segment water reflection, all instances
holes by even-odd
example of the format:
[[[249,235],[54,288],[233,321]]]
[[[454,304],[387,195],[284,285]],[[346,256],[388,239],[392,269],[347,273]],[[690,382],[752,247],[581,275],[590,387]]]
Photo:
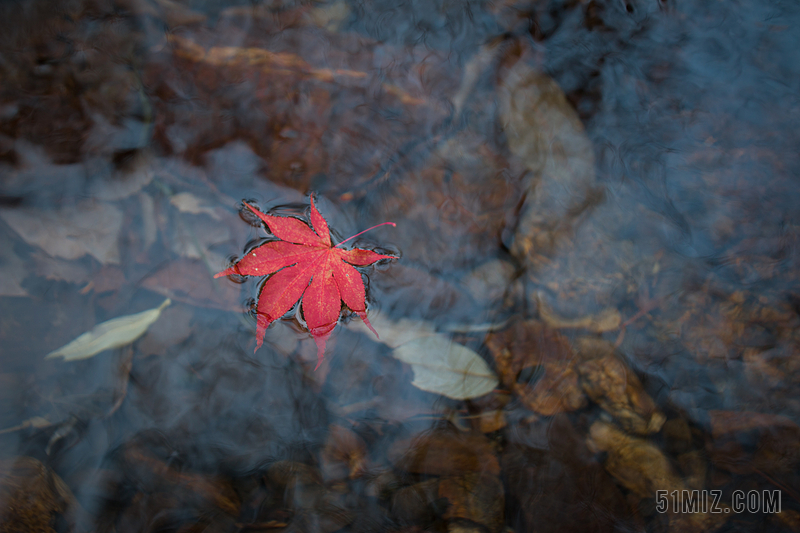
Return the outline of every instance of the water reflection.
[[[681,1],[434,3],[286,2],[235,5],[161,0],[5,4],[0,119],[0,315],[0,520],[24,530],[53,522],[59,530],[313,529],[327,532],[419,529],[612,530],[796,529],[798,436],[795,359],[798,344],[797,95],[797,13],[782,3],[694,4]],[[278,321],[254,355],[254,322],[245,311],[258,286],[211,278],[264,231],[240,220],[241,198],[302,217],[312,189],[335,236],[349,235],[389,219],[399,224],[391,233],[364,236],[361,245],[401,252],[401,261],[366,272],[369,314],[382,322],[381,340],[363,334],[348,316],[329,342],[324,365],[312,373],[317,349],[300,322]],[[105,321],[157,307],[168,296],[173,302],[145,334],[129,345],[76,362],[44,361],[43,356]],[[781,490],[784,513],[657,512],[655,490],[720,490],[725,506],[739,490]],[[492,392],[464,400],[440,394],[454,377],[466,391],[475,379],[494,382]],[[420,342],[420,359],[405,364],[391,355],[405,337]],[[464,349],[423,352],[444,336]]]

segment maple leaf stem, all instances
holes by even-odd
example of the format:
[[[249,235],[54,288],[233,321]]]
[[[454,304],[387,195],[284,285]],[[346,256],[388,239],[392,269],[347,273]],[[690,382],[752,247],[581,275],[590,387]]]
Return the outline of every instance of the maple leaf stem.
[[[385,222],[380,224],[373,226],[354,235],[337,244],[335,247],[339,247],[351,240],[371,230],[384,225],[391,225],[396,228],[396,224],[393,222]]]

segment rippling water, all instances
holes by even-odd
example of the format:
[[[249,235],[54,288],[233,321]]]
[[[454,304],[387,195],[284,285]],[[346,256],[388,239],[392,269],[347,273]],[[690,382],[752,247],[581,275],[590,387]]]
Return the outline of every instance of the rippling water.
[[[56,516],[55,530],[82,529],[163,531],[285,529],[332,531],[415,530],[624,531],[746,530],[795,531],[800,516],[797,381],[800,219],[798,7],[786,2],[591,1],[587,2],[240,2],[147,0],[3,3],[0,47],[0,503],[10,510],[26,490],[51,503],[31,516]],[[316,373],[316,349],[298,309],[269,329],[264,348],[253,353],[258,282],[211,278],[268,234],[242,209],[242,198],[275,215],[305,218],[312,191],[335,242],[386,220],[398,223],[365,234],[356,245],[401,257],[366,270],[368,311],[382,339],[359,329],[360,320],[346,312]],[[445,395],[420,377],[445,375],[421,342],[421,368],[393,358],[393,339],[437,335],[469,348],[495,378],[488,394]],[[784,512],[735,513],[718,520],[705,514],[654,511],[655,490],[719,490],[729,506],[737,490],[780,491]],[[172,302],[135,342],[75,362],[43,357],[104,321],[158,307],[168,296]],[[75,497],[35,491],[35,463],[13,470],[23,456],[35,457],[60,477]],[[0,520],[18,524],[19,516],[0,511]]]

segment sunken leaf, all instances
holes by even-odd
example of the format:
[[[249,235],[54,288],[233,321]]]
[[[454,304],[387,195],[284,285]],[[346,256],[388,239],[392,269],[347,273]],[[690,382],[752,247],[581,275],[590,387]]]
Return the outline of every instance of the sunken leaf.
[[[62,356],[66,362],[89,358],[105,350],[124,346],[134,341],[144,334],[147,329],[158,319],[163,309],[170,304],[171,300],[167,298],[159,307],[138,313],[115,318],[97,325],[90,331],[83,334],[64,346],[48,354],[45,358],[48,359]]]
[[[121,210],[110,204],[90,201],[86,201],[77,205],[64,207],[53,211],[48,211],[35,208],[12,208],[0,210],[0,217],[28,243],[43,248],[50,256],[73,260],[88,254],[103,264],[120,264],[120,255],[117,239],[122,226],[123,216]]]
[[[478,397],[491,392],[498,384],[498,378],[485,362],[476,352],[441,335],[433,335],[412,340],[401,345],[392,352],[394,357],[412,366],[414,377],[412,384],[422,390],[439,394],[454,399],[466,399]]]

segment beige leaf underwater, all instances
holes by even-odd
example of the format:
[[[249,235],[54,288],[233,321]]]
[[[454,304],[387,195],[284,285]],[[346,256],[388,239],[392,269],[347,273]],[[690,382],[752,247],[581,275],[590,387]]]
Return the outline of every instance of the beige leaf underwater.
[[[27,291],[20,285],[28,273],[24,263],[13,251],[12,246],[7,245],[0,248],[0,296],[28,296]]]
[[[123,215],[117,207],[109,204],[92,201],[86,201],[79,204],[65,207],[52,211],[35,208],[9,208],[0,210],[0,217],[28,243],[41,248],[52,256],[71,260],[90,254],[103,264],[120,264],[120,254],[117,240],[122,225]]]
[[[124,346],[134,341],[144,334],[147,329],[158,319],[163,309],[172,302],[168,297],[159,307],[138,313],[112,319],[97,325],[90,331],[83,334],[64,346],[48,354],[45,358],[48,359],[62,356],[66,362],[89,358],[105,350]]]
[[[410,341],[424,337],[437,335],[433,324],[425,321],[408,319],[403,318],[397,321],[390,320],[379,314],[374,314],[368,318],[373,326],[380,336],[378,341],[392,348],[396,348]],[[346,324],[350,329],[364,333],[365,335],[372,336],[371,332],[361,320],[354,320]]]
[[[7,428],[0,430],[0,435],[1,435],[18,431],[33,427],[39,429],[48,427],[53,424],[46,419],[38,416],[33,416],[35,417],[30,418],[15,426]]]
[[[173,195],[170,199],[170,203],[180,211],[186,213],[198,215],[201,214],[206,214],[215,220],[219,220],[221,218],[214,208],[207,205],[199,198],[193,194],[188,192],[184,192]]]
[[[497,377],[482,358],[474,351],[460,344],[453,342],[444,335],[434,335],[414,339],[399,346],[392,352],[395,358],[412,366],[414,378],[411,384],[422,390],[439,394],[454,399],[467,399],[482,396],[496,388],[499,382]]]

